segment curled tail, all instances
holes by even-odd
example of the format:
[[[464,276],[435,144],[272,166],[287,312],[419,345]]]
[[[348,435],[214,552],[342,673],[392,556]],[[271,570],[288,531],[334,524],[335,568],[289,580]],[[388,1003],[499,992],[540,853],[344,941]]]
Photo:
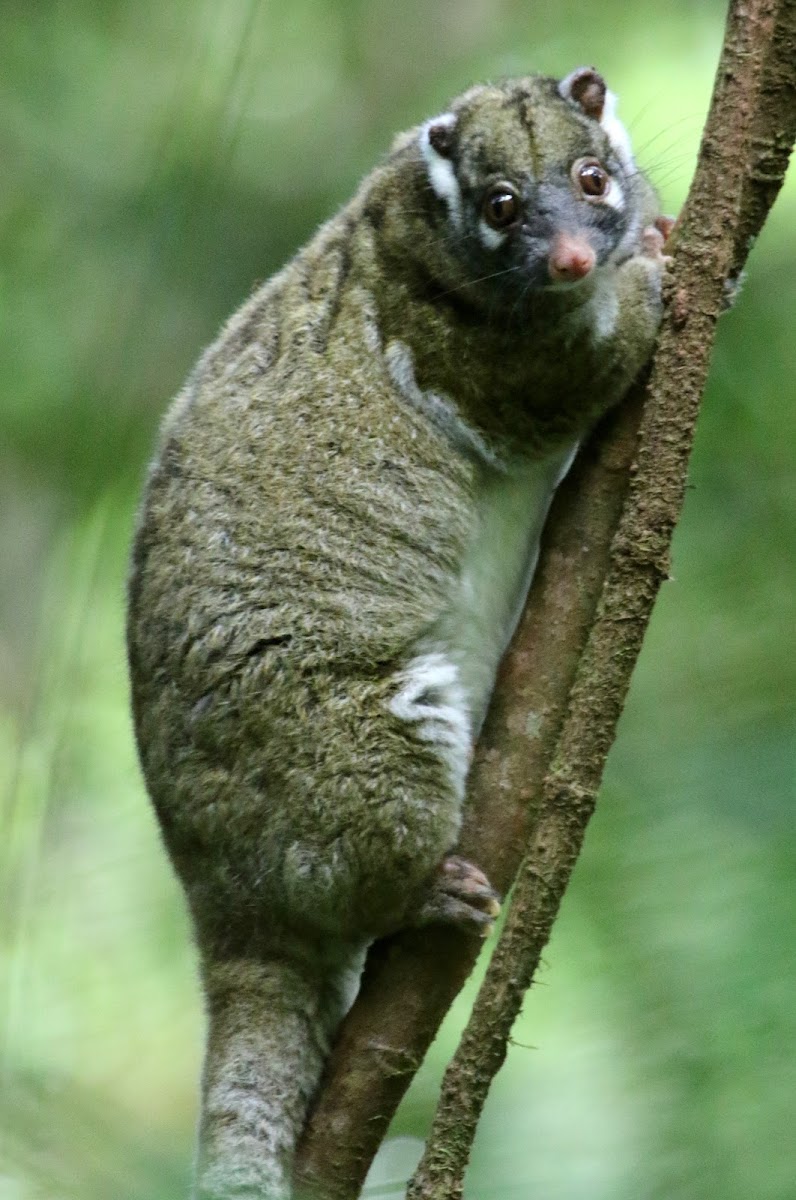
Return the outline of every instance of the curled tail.
[[[209,1025],[203,1080],[195,1200],[290,1200],[293,1153],[328,1051],[330,1037],[350,1003],[363,956],[349,949],[334,965],[312,963],[286,956],[260,959],[242,958],[206,963],[204,973]]]

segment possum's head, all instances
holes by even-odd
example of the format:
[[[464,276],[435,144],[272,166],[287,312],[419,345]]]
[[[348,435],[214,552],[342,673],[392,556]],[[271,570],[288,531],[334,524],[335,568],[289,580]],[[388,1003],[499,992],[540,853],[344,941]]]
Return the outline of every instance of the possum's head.
[[[621,261],[637,248],[642,227],[650,218],[652,189],[636,167],[626,131],[615,115],[616,100],[594,68],[580,68],[561,80],[535,75],[498,84],[474,87],[452,102],[448,110],[397,141],[395,161],[410,165],[404,207],[392,207],[409,253],[417,256],[429,276],[472,293],[477,288],[498,306],[502,297],[510,304],[532,291],[552,287],[575,288],[607,261]]]

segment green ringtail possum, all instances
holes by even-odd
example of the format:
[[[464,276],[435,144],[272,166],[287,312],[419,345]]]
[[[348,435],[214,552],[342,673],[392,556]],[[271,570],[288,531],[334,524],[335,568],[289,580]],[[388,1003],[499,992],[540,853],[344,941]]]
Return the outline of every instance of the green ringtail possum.
[[[650,356],[660,319],[665,221],[615,112],[615,100],[594,68],[580,68],[561,80],[535,75],[467,90],[444,112],[401,136],[343,209],[235,314],[200,360],[165,419],[135,538],[129,597],[128,643],[135,725],[144,776],[194,924],[208,1019],[195,1193],[202,1200],[286,1200],[293,1153],[335,1029],[354,996],[365,949],[372,940],[408,926],[447,921],[483,934],[498,912],[498,899],[481,870],[455,855],[469,765],[500,661],[525,600],[550,499],[586,431],[624,394]]]

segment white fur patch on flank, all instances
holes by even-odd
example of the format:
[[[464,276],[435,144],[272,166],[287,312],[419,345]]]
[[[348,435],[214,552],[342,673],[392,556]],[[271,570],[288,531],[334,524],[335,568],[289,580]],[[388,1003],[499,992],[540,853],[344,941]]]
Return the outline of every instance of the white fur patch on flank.
[[[364,287],[356,285],[352,288],[350,293],[352,301],[359,309],[362,321],[363,338],[366,348],[372,353],[377,354],[381,349],[381,338],[378,326],[378,318],[376,305],[372,292]]]
[[[402,394],[416,406],[422,407],[423,401],[423,395],[416,381],[412,356],[411,352],[404,342],[393,340],[388,345],[385,352],[385,357],[390,375]]]
[[[363,324],[364,338],[366,347],[371,353],[376,354],[381,350],[381,336],[376,322],[365,318]]]
[[[606,93],[603,111],[600,123],[624,169],[631,172],[635,169],[633,155],[629,136],[623,124],[616,116],[616,111],[618,100],[616,95],[608,89]]]
[[[421,390],[416,380],[412,352],[406,344],[398,340],[392,340],[386,348],[385,357],[389,373],[402,395],[413,407],[427,416],[439,430],[447,436],[454,446],[471,454],[492,466],[500,468],[502,464],[480,435],[463,420],[450,400],[433,392]]]
[[[437,745],[441,756],[450,769],[453,782],[458,791],[462,791],[470,763],[472,743],[470,714],[464,691],[459,681],[459,673],[455,664],[442,652],[430,652],[416,656],[396,677],[400,689],[389,702],[389,710],[399,719],[418,724],[417,734],[422,740]]]
[[[482,218],[478,226],[478,231],[480,239],[486,248],[495,250],[501,247],[505,243],[507,235],[490,227]]]
[[[427,122],[422,126],[420,134],[420,147],[427,169],[430,184],[436,195],[447,203],[451,219],[457,226],[461,226],[462,218],[461,192],[452,163],[436,151],[429,140],[429,131],[433,126],[444,125],[452,128],[457,119],[453,113],[445,113]]]

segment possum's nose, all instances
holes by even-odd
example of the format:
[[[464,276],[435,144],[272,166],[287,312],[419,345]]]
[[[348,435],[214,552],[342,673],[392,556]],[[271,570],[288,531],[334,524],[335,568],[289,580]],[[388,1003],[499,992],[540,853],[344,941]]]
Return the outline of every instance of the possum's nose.
[[[585,239],[562,233],[556,237],[548,262],[548,269],[551,279],[556,282],[575,282],[589,274],[595,265],[596,257],[595,252]]]

